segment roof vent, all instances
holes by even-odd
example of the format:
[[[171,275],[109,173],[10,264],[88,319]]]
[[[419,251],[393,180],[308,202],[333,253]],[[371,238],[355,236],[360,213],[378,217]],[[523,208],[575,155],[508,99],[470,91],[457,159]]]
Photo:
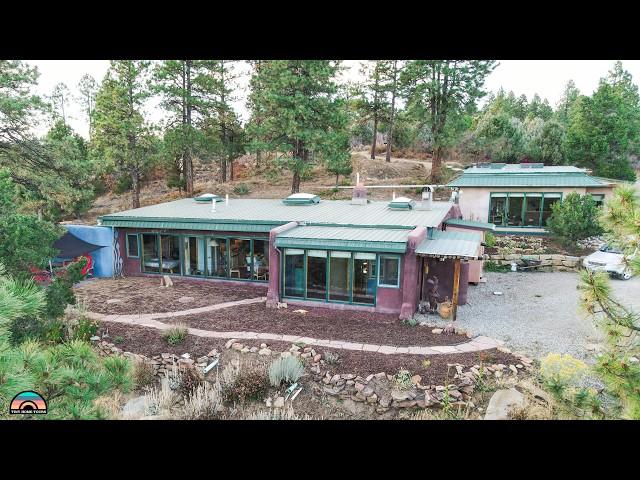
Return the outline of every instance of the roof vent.
[[[206,193],[199,196],[193,198],[197,202],[206,203],[211,202],[214,198],[216,202],[222,202],[223,200],[221,197],[215,194],[210,193]]]
[[[319,196],[313,194],[303,193],[295,193],[283,199],[283,203],[287,205],[311,205],[316,204],[320,202]]]
[[[521,163],[520,166],[520,168],[525,169],[525,168],[534,169],[539,169],[544,167],[544,163]]]
[[[414,206],[414,202],[410,198],[404,197],[396,197],[390,202],[389,202],[388,206],[390,209],[401,210],[411,210]]]
[[[500,169],[504,168],[506,164],[504,163],[491,163],[489,168],[494,169]]]

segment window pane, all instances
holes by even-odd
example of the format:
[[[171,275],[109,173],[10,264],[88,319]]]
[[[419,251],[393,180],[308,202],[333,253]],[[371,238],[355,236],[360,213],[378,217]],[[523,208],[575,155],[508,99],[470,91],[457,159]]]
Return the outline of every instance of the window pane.
[[[203,276],[205,272],[205,242],[203,237],[184,237],[184,275]]]
[[[228,277],[228,271],[227,238],[208,238],[208,275],[218,277]]]
[[[507,225],[512,226],[523,226],[522,214],[522,210],[524,198],[522,194],[519,196],[509,196],[508,204],[508,208]]]
[[[503,225],[505,215],[504,214],[506,206],[506,197],[500,197],[492,196],[490,202],[490,223],[493,223],[497,225]]]
[[[546,227],[548,218],[550,217],[552,213],[551,206],[556,203],[560,203],[560,198],[548,198],[545,194],[543,206],[542,221],[542,225]]]
[[[313,251],[309,250],[307,254],[307,298],[320,299],[325,300],[326,292],[327,251]]]
[[[254,247],[254,279],[259,280],[269,280],[269,245],[268,240],[263,240],[257,239],[253,241]]]
[[[137,234],[127,234],[127,248],[128,256],[131,257],[137,257],[139,256],[138,245],[138,238]]]
[[[284,292],[285,296],[294,297],[304,297],[304,253],[296,253],[304,251],[290,251],[288,248],[285,252],[284,287]]]
[[[179,237],[170,235],[162,235],[160,241],[161,241],[162,257],[162,262],[161,266],[163,272],[174,274],[180,274],[180,260],[179,241]]]
[[[373,259],[367,258],[360,258],[357,253],[354,259],[354,274],[353,297],[353,302],[357,303],[374,304],[376,288],[376,278],[375,280],[376,265],[375,254],[373,255]]]
[[[234,278],[251,279],[251,259],[250,240],[234,239],[230,239],[230,278]]]
[[[379,284],[389,286],[399,286],[399,257],[394,257],[380,256],[380,269]]]
[[[158,250],[158,238],[156,234],[142,234],[143,250],[143,272],[160,272],[159,255]]]
[[[541,201],[542,201],[540,194],[532,196],[536,194],[527,194],[525,205],[525,226],[539,226],[540,222]]]
[[[329,300],[344,301],[349,301],[350,297],[349,293],[351,281],[350,268],[349,268],[351,252],[330,252],[330,275],[329,296]]]

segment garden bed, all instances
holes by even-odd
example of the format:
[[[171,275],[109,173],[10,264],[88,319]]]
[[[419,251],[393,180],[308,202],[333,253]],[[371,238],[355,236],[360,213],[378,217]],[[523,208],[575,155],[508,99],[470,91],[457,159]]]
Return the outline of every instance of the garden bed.
[[[263,303],[228,308],[200,314],[171,319],[157,319],[167,323],[183,323],[192,328],[219,331],[250,331],[254,332],[305,336],[320,339],[400,346],[418,346],[455,345],[469,340],[466,336],[455,334],[433,334],[429,328],[421,326],[411,326],[399,320],[397,315],[368,312],[349,311],[324,308],[299,307],[291,305],[286,309],[267,308]],[[307,313],[296,313],[302,309]]]
[[[567,246],[562,244],[555,238],[548,236],[518,235],[502,235],[498,233],[495,236],[495,245],[491,247],[485,247],[485,254],[495,255],[500,254],[523,254],[527,255],[544,254],[558,254],[574,256],[580,256],[589,254],[594,250],[582,248],[578,246]]]
[[[220,303],[258,297],[266,295],[267,285],[235,285],[213,281],[194,280],[172,277],[173,287],[160,287],[161,277],[130,277],[122,279],[95,279],[83,282],[75,288],[79,303],[83,303],[89,311],[107,314],[133,314],[171,312],[212,305]]]

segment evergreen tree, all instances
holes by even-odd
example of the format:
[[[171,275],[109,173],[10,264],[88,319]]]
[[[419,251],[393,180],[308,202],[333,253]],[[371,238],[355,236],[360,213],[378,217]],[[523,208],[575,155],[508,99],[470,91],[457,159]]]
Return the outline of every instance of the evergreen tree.
[[[101,166],[104,171],[115,171],[121,179],[130,181],[133,208],[140,208],[140,186],[141,180],[153,161],[153,154],[156,143],[152,137],[149,125],[145,121],[142,111],[144,105],[150,94],[147,83],[149,62],[138,60],[113,60],[97,94],[94,115],[94,133],[92,143],[92,156],[104,162]]]
[[[451,145],[459,136],[460,131],[456,127],[464,124],[451,121],[469,106],[484,95],[482,88],[486,78],[496,65],[495,61],[418,60],[408,62],[401,79],[408,93],[408,107],[421,122],[428,126],[433,144],[433,152],[431,176],[432,181],[439,181],[444,149]]]
[[[569,121],[570,111],[573,106],[580,95],[580,91],[577,89],[573,80],[569,80],[564,90],[560,100],[557,106],[557,109],[555,114],[557,119],[562,125],[567,126]]]
[[[349,156],[348,143],[344,144],[340,140],[347,128],[347,116],[344,100],[338,97],[338,89],[335,79],[339,66],[339,62],[327,60],[280,60],[267,62],[257,73],[261,91],[255,92],[253,100],[260,108],[263,118],[258,139],[253,141],[251,147],[254,151],[260,149],[279,153],[278,162],[285,166],[293,173],[291,193],[299,192],[301,177],[309,168],[314,154],[321,159]]]
[[[95,79],[90,74],[84,74],[81,78],[77,85],[78,94],[77,101],[79,102],[89,124],[89,139],[91,139],[92,131],[92,114],[95,107],[95,101],[98,85]]]

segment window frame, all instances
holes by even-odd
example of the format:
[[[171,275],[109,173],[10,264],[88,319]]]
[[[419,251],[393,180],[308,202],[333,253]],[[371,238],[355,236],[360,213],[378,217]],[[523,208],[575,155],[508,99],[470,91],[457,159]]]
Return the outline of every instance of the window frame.
[[[378,270],[377,275],[377,286],[384,288],[394,288],[399,289],[401,280],[402,256],[395,254],[381,254],[378,256],[377,265]],[[389,284],[381,283],[381,279],[383,267],[383,258],[392,258],[397,260],[398,264],[397,277],[397,281],[395,285]]]
[[[549,195],[549,198],[559,199],[560,202],[563,202],[564,192],[551,191],[547,192],[530,191],[532,192],[516,191],[505,192],[503,191],[489,192],[489,202],[487,218],[487,223],[493,223],[491,217],[491,203],[493,198],[506,198],[503,217],[501,225],[495,224],[498,227],[503,228],[516,229],[547,228],[543,224],[543,216],[545,199],[545,195]],[[537,225],[525,225],[519,226],[507,225],[506,222],[510,206],[510,195],[519,198],[523,198],[521,209],[521,217],[524,221],[527,203],[527,195],[534,196],[541,199]]]
[[[125,234],[125,238],[126,250],[127,258],[139,259],[140,257],[140,237],[138,233],[127,233]],[[135,236],[136,238],[136,243],[137,255],[131,255],[129,247],[129,237],[131,236]]]

